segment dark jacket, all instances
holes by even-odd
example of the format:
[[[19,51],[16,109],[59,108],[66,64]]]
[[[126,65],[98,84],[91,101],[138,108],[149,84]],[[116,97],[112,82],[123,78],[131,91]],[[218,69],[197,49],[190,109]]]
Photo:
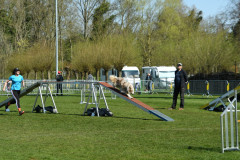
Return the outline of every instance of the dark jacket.
[[[152,82],[152,76],[151,75],[149,76],[147,75],[145,80],[151,80]]]
[[[56,80],[59,81],[63,81],[64,80],[62,75],[60,74],[59,73],[56,77]]]
[[[185,71],[182,69],[180,73],[181,75],[181,88],[185,88],[186,84],[188,81],[187,75]],[[177,69],[175,72],[175,78],[174,83],[175,81],[175,87],[176,85],[176,74],[178,71]]]

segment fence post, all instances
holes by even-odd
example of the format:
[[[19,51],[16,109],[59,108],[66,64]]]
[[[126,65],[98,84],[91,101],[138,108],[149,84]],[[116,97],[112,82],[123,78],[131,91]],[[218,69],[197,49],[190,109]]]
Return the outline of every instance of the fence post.
[[[192,95],[190,92],[190,82],[187,82],[187,94],[188,96]]]
[[[205,81],[206,87],[206,93],[207,91],[206,95],[207,97],[211,96],[213,95],[211,95],[209,90],[210,86],[209,82],[207,80]],[[205,95],[204,93],[203,96]]]
[[[173,92],[173,83],[171,81],[170,88],[170,93],[172,96]]]
[[[230,84],[227,80],[227,93],[230,89]]]

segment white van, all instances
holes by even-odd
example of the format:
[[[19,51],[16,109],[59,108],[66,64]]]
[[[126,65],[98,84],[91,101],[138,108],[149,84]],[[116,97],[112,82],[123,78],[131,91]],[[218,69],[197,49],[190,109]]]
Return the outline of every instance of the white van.
[[[122,76],[126,81],[131,83],[132,85],[133,83],[134,88],[137,89],[139,88],[141,80],[140,77],[140,72],[138,68],[139,67],[133,66],[124,66],[122,70]]]
[[[170,87],[171,84],[173,84],[175,76],[176,67],[172,66],[155,66],[151,67],[142,67],[142,80],[146,80],[146,77],[148,73],[150,73],[152,77],[152,79],[154,83],[154,88],[162,89],[162,88],[166,89]]]

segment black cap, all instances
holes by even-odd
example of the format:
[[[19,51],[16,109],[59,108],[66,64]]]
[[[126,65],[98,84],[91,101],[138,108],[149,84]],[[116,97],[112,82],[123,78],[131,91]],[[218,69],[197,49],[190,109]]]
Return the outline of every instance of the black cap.
[[[177,66],[182,66],[182,63],[178,63]]]
[[[20,69],[18,68],[14,68],[15,73],[16,71],[20,71]]]
[[[18,71],[20,71],[20,69],[18,68],[14,68],[13,73],[14,74]]]

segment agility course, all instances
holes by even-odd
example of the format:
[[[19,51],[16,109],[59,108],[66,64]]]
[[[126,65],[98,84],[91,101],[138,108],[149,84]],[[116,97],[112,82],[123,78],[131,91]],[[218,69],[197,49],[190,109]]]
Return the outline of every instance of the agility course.
[[[202,110],[198,107],[218,97],[203,99],[202,96],[186,96],[186,104],[184,112],[166,110],[171,103],[172,96],[164,94],[156,95],[133,95],[140,101],[151,106],[155,106],[157,110],[169,116],[175,120],[173,123],[167,123],[160,121],[158,117],[146,113],[120,98],[115,99],[111,99],[111,93],[105,94],[109,107],[115,116],[109,118],[81,116],[84,108],[86,104],[79,105],[80,95],[62,96],[54,96],[54,98],[59,114],[42,114],[32,113],[32,108],[37,95],[23,96],[21,99],[22,108],[27,112],[21,119],[15,114],[16,106],[11,104],[10,108],[11,112],[5,113],[4,108],[0,108],[0,116],[2,132],[1,133],[1,158],[6,159],[13,159],[22,156],[26,159],[53,159],[52,157],[59,159],[76,159],[80,158],[85,159],[163,159],[193,159],[233,159],[240,156],[239,152],[227,152],[224,154],[220,154],[221,150],[220,125],[220,114],[215,112],[210,112]],[[46,104],[52,103],[50,97],[46,99]],[[0,100],[4,101],[7,96],[1,96]]]
[[[84,114],[85,114],[87,108],[90,102],[90,96],[94,101],[97,111],[97,116],[99,116],[99,112],[98,112],[100,105],[99,107],[100,102],[100,98],[99,96],[99,100],[97,100],[96,85],[99,89],[99,95],[103,97],[106,109],[107,108],[108,109],[107,101],[104,94],[102,87],[103,87],[111,91],[111,92],[129,103],[130,103],[146,112],[155,116],[156,116],[164,121],[174,121],[173,119],[167,116],[155,109],[134,98],[132,99],[128,98],[124,93],[121,93],[119,89],[115,88],[114,88],[109,84],[106,82],[73,82],[71,83],[82,85],[90,85],[91,90],[89,96],[88,95],[88,100],[85,107],[83,115]],[[42,98],[41,99],[41,104],[43,108],[43,112],[45,113],[46,100],[49,94],[51,98],[52,102],[54,108],[57,109],[53,96],[50,89],[49,84],[55,84],[60,83],[58,82],[54,82],[40,81],[28,87],[21,91],[20,96],[21,97],[22,97],[33,91],[36,88],[38,88],[38,91],[35,102],[33,106],[33,110],[31,111],[34,111],[38,97]],[[4,106],[8,103],[14,101],[13,97],[11,97],[0,103],[0,107]],[[46,88],[46,92],[45,95],[42,90],[43,86],[44,87]],[[43,93],[46,97],[44,99]],[[59,82],[61,83],[65,83],[67,82]],[[82,99],[82,95],[81,93],[81,97]]]
[[[239,92],[240,87],[239,86],[234,89],[219,97],[213,100],[200,108],[208,108],[215,107],[219,104],[225,105],[226,109],[220,116],[221,120],[221,129],[222,150],[222,154],[226,151],[239,150],[238,131],[238,126],[239,120],[237,113],[238,112],[237,107],[237,100]],[[146,112],[155,116],[165,121],[174,121],[173,119],[158,111],[154,109],[145,103],[135,98],[131,99],[126,95],[120,92],[120,90],[113,87],[107,82],[71,82],[80,85],[87,85],[89,93],[85,95],[89,99],[85,103],[85,108],[83,114],[85,114],[86,110],[90,105],[95,105],[98,111],[100,105],[100,101],[103,100],[106,108],[109,108],[107,100],[105,95],[103,89],[104,88],[110,91],[110,92],[126,102],[127,103],[135,106]],[[51,102],[56,110],[57,106],[53,96],[49,84],[56,85],[57,82],[40,81],[24,89],[21,93],[21,97],[23,97],[35,89],[38,89],[38,92],[35,98],[35,102],[34,103],[32,113],[36,106],[39,96],[41,100],[41,104],[43,107],[43,113],[45,113],[44,107],[46,106],[46,102]],[[3,101],[0,105],[1,107],[14,99],[10,98]],[[47,97],[51,97],[51,99],[47,101]],[[77,96],[80,98],[81,95]],[[116,101],[115,99],[111,101]],[[99,113],[96,115],[99,116]],[[86,86],[83,87],[87,88]]]

